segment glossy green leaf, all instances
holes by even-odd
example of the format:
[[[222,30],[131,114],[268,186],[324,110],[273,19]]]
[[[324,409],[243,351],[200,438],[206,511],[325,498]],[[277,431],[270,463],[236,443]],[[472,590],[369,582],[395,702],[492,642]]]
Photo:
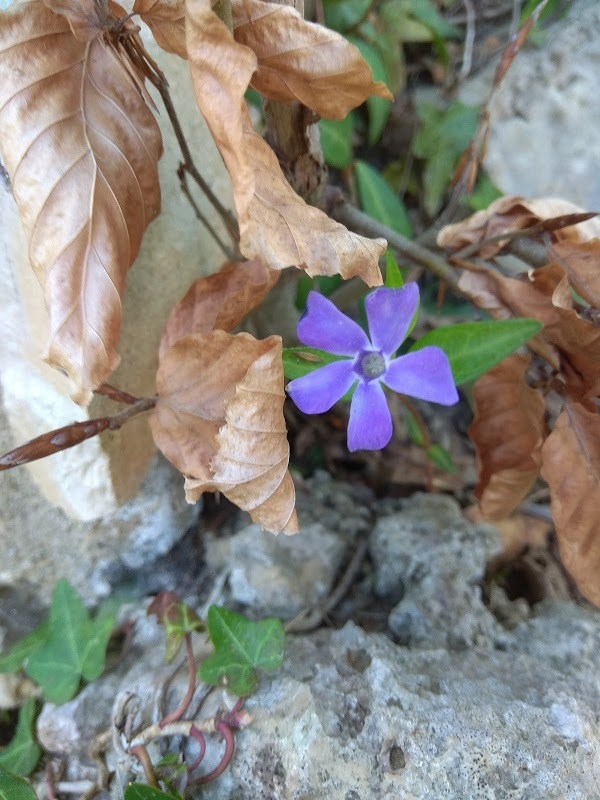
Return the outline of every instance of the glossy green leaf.
[[[458,385],[475,380],[541,330],[543,324],[531,319],[508,319],[466,323],[462,323],[437,329],[429,332],[411,347],[412,352],[429,345],[439,346],[448,356],[455,382]]]
[[[404,280],[393,253],[388,249],[386,253],[385,287],[390,288],[401,288],[404,284]]]
[[[15,735],[9,744],[0,751],[0,765],[16,775],[24,777],[29,775],[35,768],[41,756],[41,749],[34,737],[33,729],[36,710],[36,703],[34,698],[30,698],[20,709]]]
[[[215,648],[215,653],[207,658],[201,665],[199,671],[200,679],[212,685],[218,685],[225,680],[229,691],[240,696],[246,696],[252,692],[257,684],[257,669],[271,671],[276,669],[282,664],[284,648],[284,631],[282,623],[276,619],[269,619],[257,622],[252,622],[242,615],[221,607],[210,606],[207,621],[210,638]]]
[[[338,169],[342,169],[346,167],[351,163],[353,153],[352,140],[354,119],[352,114],[348,114],[343,120],[328,120],[322,119],[319,123],[321,142],[324,157],[327,164]]]
[[[433,444],[426,451],[428,457],[433,464],[439,468],[449,473],[454,474],[458,471],[449,452],[439,444]]]
[[[126,789],[124,796],[124,800],[178,800],[178,796],[172,794],[168,794],[154,787],[148,785],[137,783],[129,785]]]
[[[37,627],[29,634],[16,642],[5,654],[0,655],[0,673],[8,673],[18,671],[32,654],[44,646],[48,639],[49,633],[49,626],[47,620]]]
[[[323,7],[326,25],[330,28],[339,32],[343,32],[357,25],[367,14],[372,4],[372,0],[323,0]]]
[[[406,210],[402,202],[384,178],[372,166],[358,159],[355,163],[355,173],[358,192],[362,209],[375,219],[392,228],[406,237],[412,237],[412,230]]]
[[[424,189],[424,208],[430,216],[434,216],[438,211],[451,179],[458,160],[476,130],[479,114],[478,109],[454,101],[445,111],[430,104],[422,103],[418,105],[417,112],[421,123],[412,145],[412,151],[415,156],[426,161],[423,177]]]
[[[24,779],[13,774],[0,765],[0,800],[37,800],[36,794],[29,784]]]
[[[292,380],[308,374],[316,369],[344,358],[315,348],[300,346],[299,347],[287,348],[283,348],[283,362],[284,374],[286,378]]]
[[[369,116],[367,136],[369,144],[373,145],[378,141],[385,127],[391,111],[391,102],[377,96],[370,96],[366,102]],[[359,48],[363,57],[370,66],[373,76],[373,80],[388,83],[388,78],[383,58],[375,46],[358,37],[349,36],[348,39]]]
[[[26,665],[26,673],[43,688],[45,699],[55,703],[64,703],[74,696],[82,680],[91,681],[99,677],[104,668],[107,644],[114,624],[114,613],[100,613],[93,619],[72,587],[64,580],[59,580],[54,589],[49,621],[49,638],[44,646],[31,655]]]

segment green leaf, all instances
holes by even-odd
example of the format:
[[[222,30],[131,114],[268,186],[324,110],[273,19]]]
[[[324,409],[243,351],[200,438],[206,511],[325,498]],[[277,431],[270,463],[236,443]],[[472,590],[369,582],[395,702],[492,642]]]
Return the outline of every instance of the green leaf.
[[[441,469],[452,474],[456,473],[457,469],[449,452],[439,444],[433,444],[426,451],[428,457],[432,463]]]
[[[37,800],[36,794],[29,784],[22,778],[17,776],[0,766],[0,800]]]
[[[28,775],[34,770],[41,756],[41,749],[33,735],[33,727],[36,710],[35,698],[29,698],[20,710],[15,735],[7,747],[0,751],[0,765],[15,774],[23,777]]]
[[[210,637],[215,647],[215,653],[207,658],[201,665],[199,671],[199,679],[216,686],[226,679],[228,688],[231,692],[240,696],[246,696],[252,692],[257,682],[257,669],[272,671],[282,664],[284,647],[284,631],[282,623],[276,619],[269,619],[258,622],[252,622],[240,614],[217,606],[210,606],[207,621]]]
[[[327,352],[314,348],[301,346],[301,347],[283,348],[283,362],[284,374],[286,378],[292,380],[308,374],[316,369],[339,360],[343,360],[345,357],[333,355]]]
[[[154,787],[139,783],[129,784],[124,795],[124,800],[178,800],[177,795],[168,794]]]
[[[368,142],[372,145],[378,141],[384,129],[391,111],[392,102],[377,96],[370,96],[366,102],[369,116],[368,129]],[[349,40],[358,47],[363,57],[370,66],[374,81],[381,81],[387,84],[388,78],[383,58],[376,47],[357,37],[349,36]]]
[[[461,29],[447,22],[441,15],[431,0],[411,0],[410,7],[410,11],[412,16],[424,25],[437,37],[441,39],[454,38],[461,38],[462,34]]]
[[[466,203],[471,209],[475,211],[487,209],[492,202],[503,195],[495,185],[487,174],[484,173],[480,175],[474,190],[466,199]]]
[[[542,324],[534,319],[510,319],[465,323],[443,327],[429,332],[410,348],[411,352],[429,345],[435,345],[443,349],[449,360],[455,382],[458,385],[475,380],[541,330]]]
[[[348,114],[343,120],[328,120],[322,119],[319,124],[321,139],[321,143],[325,160],[329,165],[338,169],[342,169],[346,167],[351,163],[353,154],[352,139],[354,123],[354,118],[352,114]]]
[[[77,594],[67,581],[61,579],[54,589],[49,621],[49,638],[46,644],[29,658],[26,667],[26,673],[42,687],[47,700],[56,703],[65,703],[75,695],[82,679],[92,681],[99,677],[104,668],[106,649],[114,621],[114,613],[99,613],[93,621]]]
[[[339,32],[343,32],[356,25],[367,15],[372,2],[372,0],[323,0],[323,7],[326,25],[330,28]]]
[[[424,443],[423,434],[413,414],[409,411],[405,409],[405,418],[407,429],[407,433],[411,442],[419,447],[423,447]]]
[[[262,107],[262,98],[260,94],[255,90],[249,87],[246,91],[244,96],[247,103],[259,109],[263,108]]]
[[[438,211],[451,179],[458,159],[468,144],[476,129],[479,116],[479,110],[456,101],[444,111],[430,104],[422,103],[418,105],[417,110],[421,125],[413,140],[412,151],[415,156],[426,161],[423,177],[424,187],[424,207],[431,217]]]
[[[355,163],[355,172],[358,192],[362,209],[375,219],[407,237],[412,237],[412,230],[406,210],[402,202],[387,182],[372,166],[358,159]]]
[[[385,287],[390,288],[399,288],[403,286],[404,282],[402,274],[392,252],[388,249],[386,253]]]
[[[49,625],[47,621],[44,621],[29,634],[18,641],[10,648],[8,652],[0,656],[0,673],[6,673],[15,672],[22,668],[24,662],[35,652],[41,648],[47,642],[49,635]]]

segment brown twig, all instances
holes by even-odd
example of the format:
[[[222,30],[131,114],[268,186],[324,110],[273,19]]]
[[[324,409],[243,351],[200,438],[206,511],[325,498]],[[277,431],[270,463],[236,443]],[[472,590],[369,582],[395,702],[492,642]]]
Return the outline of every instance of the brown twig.
[[[178,168],[177,173],[180,183],[181,190],[190,204],[197,218],[205,227],[209,233],[230,261],[238,260],[239,257],[225,243],[218,234],[206,216],[202,212],[192,195],[187,182],[187,172],[183,163],[181,163]]]
[[[137,758],[142,765],[147,782],[152,786],[159,789],[159,783],[153,767],[151,759],[145,744],[137,744],[129,748],[129,753]]]
[[[104,396],[116,402],[132,405],[139,402],[140,398],[131,395],[117,388],[105,383],[95,389],[93,393]]]
[[[405,237],[356,208],[347,202],[339,190],[330,186],[327,191],[328,210],[333,218],[355,231],[371,237],[383,237],[387,239],[388,243],[401,257],[425,268],[444,281],[457,292],[462,293],[458,285],[458,280],[452,268],[444,258],[419,244]]]

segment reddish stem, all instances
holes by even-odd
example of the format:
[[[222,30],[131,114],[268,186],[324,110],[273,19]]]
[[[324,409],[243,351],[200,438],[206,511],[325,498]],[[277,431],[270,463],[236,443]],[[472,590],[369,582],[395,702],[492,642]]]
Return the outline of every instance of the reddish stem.
[[[185,635],[185,640],[187,653],[188,671],[188,687],[186,693],[178,707],[163,718],[158,724],[161,729],[167,725],[181,719],[187,711],[192,700],[196,686],[196,667],[192,645],[191,635],[188,631]]]
[[[229,726],[221,720],[216,720],[215,727],[221,734],[225,742],[225,750],[221,760],[215,769],[208,773],[196,779],[193,783],[204,784],[209,782],[220,776],[228,766],[233,756],[235,747],[233,732]]]
[[[192,773],[200,764],[204,757],[206,750],[206,743],[204,735],[196,727],[192,726],[190,729],[190,736],[198,742],[199,746],[199,753],[195,760],[188,768],[188,775]]]
[[[129,405],[133,405],[139,401],[140,399],[129,394],[108,384],[104,383],[95,389],[93,393],[105,396],[116,402],[124,403]]]

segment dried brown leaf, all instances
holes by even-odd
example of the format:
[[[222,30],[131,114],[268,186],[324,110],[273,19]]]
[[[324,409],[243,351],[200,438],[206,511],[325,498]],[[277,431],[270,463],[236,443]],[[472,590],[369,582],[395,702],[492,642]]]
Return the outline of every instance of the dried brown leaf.
[[[285,178],[274,153],[268,145],[254,130],[246,112],[244,116],[243,147],[254,172],[254,191],[252,199],[245,211],[241,209],[235,192],[241,239],[240,246],[243,253],[249,259],[262,261],[270,268],[279,270],[292,265],[302,268],[310,275],[340,275],[346,279],[357,276],[370,286],[380,285],[383,280],[377,263],[387,247],[385,239],[368,239],[348,230],[318,209],[308,205],[294,192]]]
[[[148,25],[158,45],[167,52],[174,53],[184,59],[187,58],[185,23],[185,0],[135,0],[133,12],[139,14],[144,22]]]
[[[556,423],[555,427],[542,448],[542,475],[549,485],[551,494],[551,503],[562,560],[584,595],[593,603],[600,606],[600,415],[589,410],[579,403],[567,401]]]
[[[552,357],[543,349],[550,345],[557,351],[559,362],[552,364],[561,370],[574,395],[595,396],[600,392],[600,330],[594,325],[578,316],[575,310],[560,308],[553,304],[552,298],[564,275],[562,269],[556,265],[549,265],[520,278],[508,278],[492,270],[465,271],[458,282],[461,290],[470,297],[477,306],[486,310],[495,318],[524,317],[535,318],[544,324],[544,330],[527,344],[535,350],[538,342],[543,344],[539,351],[545,357]]]
[[[186,495],[192,503],[205,491],[221,491],[236,504],[249,511],[253,519],[272,532],[294,533],[297,527],[294,509],[294,488],[287,469],[289,454],[283,410],[284,395],[281,339],[275,336],[260,341],[245,333],[233,336],[218,329],[207,335],[192,335],[178,341],[161,357],[157,378],[159,401],[149,421],[157,447],[186,475]]]
[[[538,475],[540,451],[544,440],[545,428],[544,418],[545,406],[541,394],[527,386],[524,375],[530,360],[526,356],[515,354],[505,359],[482,376],[473,386],[473,395],[475,406],[475,419],[469,430],[469,435],[476,447],[479,479],[475,492],[484,515],[490,519],[502,519],[510,515],[523,500]]]
[[[445,226],[438,232],[437,243],[440,247],[449,251],[457,251],[464,247],[482,242],[482,247],[477,251],[481,258],[491,258],[498,254],[506,245],[507,239],[490,242],[486,240],[508,233],[527,230],[542,223],[540,230],[549,234],[552,242],[572,241],[581,242],[600,236],[600,220],[593,214],[589,214],[568,201],[554,198],[544,198],[529,200],[519,196],[505,196],[491,203],[487,209],[479,211],[458,223]]]
[[[372,94],[393,101],[393,96],[382,82],[373,82],[371,70],[358,49],[341,35],[321,25],[305,21],[292,5],[282,5],[261,0],[233,0],[232,7],[235,40],[252,49],[258,58],[258,69],[252,80],[252,86],[264,96],[277,101],[290,101],[297,100],[323,117],[342,120],[351,109],[361,104]]]
[[[127,271],[136,258],[145,229],[161,209],[157,165],[163,147],[157,123],[132,80],[133,66],[101,35],[84,43],[73,36],[66,18],[49,10],[41,0],[18,3],[0,13],[0,147],[28,237],[30,259],[44,290],[50,317],[50,338],[46,358],[51,365],[66,371],[74,386],[73,395],[78,402],[88,403],[93,388],[104,382],[120,361],[115,349],[121,326],[121,300]]]
[[[234,262],[226,262],[218,273],[196,280],[186,294],[174,307],[165,326],[160,345],[161,355],[178,340],[195,333],[207,334],[216,328],[229,331],[241,322],[246,315],[260,303],[279,278],[279,273],[269,270],[257,261],[244,263]]]
[[[551,253],[554,260],[565,270],[569,283],[577,293],[595,308],[600,308],[600,239],[593,240],[581,243],[570,241],[559,242],[553,246]]]

